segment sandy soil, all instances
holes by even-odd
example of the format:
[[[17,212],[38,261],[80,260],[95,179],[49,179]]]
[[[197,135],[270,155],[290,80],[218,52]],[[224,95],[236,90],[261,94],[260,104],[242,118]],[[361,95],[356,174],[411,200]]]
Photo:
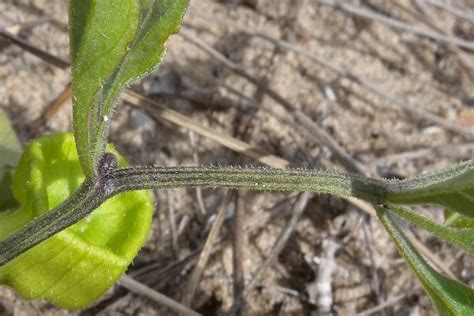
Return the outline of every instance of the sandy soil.
[[[313,1],[290,0],[284,1],[261,0],[207,1],[192,1],[183,27],[260,80],[306,114],[367,168],[387,177],[407,177],[474,156],[472,142],[441,127],[419,119],[350,80],[298,54],[279,48],[259,38],[246,35],[241,29],[263,33],[290,42],[335,64],[342,65],[365,81],[375,82],[386,92],[399,96],[415,108],[427,110],[471,131],[474,123],[473,52],[456,48],[407,32],[402,32]],[[247,315],[322,314],[352,315],[396,298],[384,311],[382,315],[430,315],[434,312],[429,301],[380,224],[346,201],[320,194],[311,198],[290,239],[271,267],[263,274],[246,298]],[[262,150],[290,161],[292,166],[344,170],[331,151],[289,119],[291,115],[261,89],[234,73],[178,34],[169,41],[167,57],[160,68],[149,77],[134,85],[134,89],[216,131],[234,136],[255,145]],[[212,218],[223,199],[224,190],[202,190],[207,217],[200,216],[196,190],[156,191],[157,205],[156,216],[148,242],[131,267],[129,273],[160,292],[180,300],[194,266],[193,262],[180,264],[170,271],[163,269],[194,252],[205,242]],[[110,140],[134,164],[195,165],[194,152],[202,164],[241,165],[261,165],[258,161],[234,152],[208,139],[194,135],[196,144],[192,144],[187,130],[155,118],[121,101],[112,125]],[[70,81],[70,72],[48,64],[20,48],[0,40],[0,106],[10,117],[23,144],[38,136],[33,124]],[[259,215],[276,214],[243,236],[243,270],[247,282],[269,253],[281,232],[288,225],[295,194],[241,191],[230,207],[220,236],[230,236],[236,199],[244,211],[244,221]],[[22,27],[18,35],[33,45],[64,59],[68,58],[67,9],[65,1],[45,1],[8,0],[0,2],[0,28]],[[168,310],[117,285],[103,299],[84,311],[68,313],[41,301],[25,302],[8,289],[0,289],[0,315],[132,315],[173,314]],[[232,246],[227,241],[210,257],[192,307],[211,316],[227,310],[233,305],[233,277]],[[432,29],[429,23],[437,23],[448,34],[474,41],[474,24],[428,5],[425,12],[410,1],[363,1],[372,10]],[[449,265],[456,278],[474,286],[474,260],[422,231],[412,231],[434,253]],[[71,130],[71,105],[69,101],[43,125],[45,133]],[[169,220],[170,205],[174,211],[177,225],[185,225],[178,239],[178,248],[173,250]],[[440,209],[427,208],[420,211],[441,221],[443,215]],[[329,279],[330,291],[325,295],[317,285]],[[452,1],[474,13],[474,6],[462,1]],[[326,313],[321,297],[332,300]],[[419,17],[438,16],[426,25]],[[418,151],[438,147],[435,153]]]

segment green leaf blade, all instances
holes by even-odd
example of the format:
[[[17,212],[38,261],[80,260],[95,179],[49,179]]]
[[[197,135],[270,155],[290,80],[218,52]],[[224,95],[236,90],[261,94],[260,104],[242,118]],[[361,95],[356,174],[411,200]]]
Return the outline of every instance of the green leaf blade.
[[[449,227],[464,228],[474,228],[474,218],[467,217],[455,212],[450,211],[449,209],[445,209],[445,225]]]
[[[399,215],[413,224],[420,226],[439,238],[444,240],[458,247],[463,249],[474,256],[474,227],[462,226],[452,226],[439,224],[427,219],[422,216],[417,214],[409,209],[404,207],[394,205],[390,205],[390,209],[397,213]]]
[[[150,12],[144,16],[140,25],[140,29],[125,58],[117,81],[122,85],[143,77],[149,73],[160,64],[165,52],[165,43],[169,36],[177,32],[188,4],[188,0],[162,0],[160,1],[153,1],[150,5]]]
[[[136,23],[138,19],[138,6],[135,1],[122,0],[118,1],[93,1],[71,0],[69,4],[69,17],[72,69],[73,79],[73,111],[75,136],[77,140],[77,147],[84,173],[88,176],[93,176],[96,165],[104,149],[105,143],[102,139],[107,122],[103,122],[102,111],[108,106],[97,101],[97,94],[101,91],[103,83],[118,66],[128,45],[133,39],[137,28]]]
[[[45,299],[62,308],[73,309],[83,308],[99,297],[119,279],[144,243],[151,225],[154,207],[149,191],[134,191],[112,197],[102,204],[85,218],[64,230],[43,241],[0,267],[0,283],[11,286],[26,299]],[[78,159],[73,136],[69,133],[49,135],[36,140],[29,144],[23,154],[17,167],[13,183],[15,197],[21,202],[21,209],[0,213],[0,241],[4,241],[29,224],[43,217],[55,213],[53,209],[81,188],[85,179]],[[126,162],[112,146],[108,145],[106,149],[116,155],[120,167],[126,167]],[[65,221],[63,216],[53,216],[49,222],[53,226]],[[84,209],[73,209],[68,211],[76,214],[85,211]],[[80,208],[81,202],[74,204]]]
[[[389,186],[386,195],[385,202],[391,204],[419,204],[428,203],[439,204],[453,211],[474,219],[474,160],[463,162],[439,171],[422,175],[406,181],[396,182],[392,182]]]
[[[169,36],[177,32],[188,4],[188,0],[142,1],[112,1],[94,0],[87,1],[71,0],[69,13],[70,19],[71,54],[73,73],[73,101],[74,129],[80,160],[86,176],[91,177],[95,175],[97,163],[104,152],[110,119],[117,99],[121,91],[130,83],[146,75],[159,65],[163,57],[165,49],[164,45]]]
[[[474,315],[474,290],[461,283],[450,279],[442,275],[433,269],[423,258],[406,238],[402,231],[391,216],[386,208],[381,206],[375,206],[377,211],[377,215],[395,243],[398,249],[410,266],[422,284],[426,292],[430,296],[439,315]]]

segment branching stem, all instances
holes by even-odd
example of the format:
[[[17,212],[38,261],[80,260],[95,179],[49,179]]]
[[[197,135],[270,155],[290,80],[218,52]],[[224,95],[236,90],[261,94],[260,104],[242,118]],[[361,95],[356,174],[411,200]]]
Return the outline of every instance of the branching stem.
[[[393,181],[378,179],[370,179],[355,175],[346,175],[327,171],[226,167],[174,167],[142,166],[120,169],[116,169],[117,164],[114,156],[109,153],[103,155],[99,165],[96,178],[86,180],[77,191],[57,207],[34,220],[5,240],[0,242],[0,267],[42,241],[79,221],[111,197],[120,193],[132,190],[194,187],[212,187],[242,188],[258,190],[326,193],[344,197],[356,197],[375,204],[409,202],[412,196],[428,188],[432,188],[454,176],[461,176],[473,167],[474,161],[465,162],[449,168],[403,181]],[[461,182],[473,180],[468,176],[464,176]]]

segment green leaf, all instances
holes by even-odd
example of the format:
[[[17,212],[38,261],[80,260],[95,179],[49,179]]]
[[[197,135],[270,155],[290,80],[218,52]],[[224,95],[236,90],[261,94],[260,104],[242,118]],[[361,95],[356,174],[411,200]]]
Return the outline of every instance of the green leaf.
[[[90,177],[95,175],[98,162],[104,151],[109,123],[117,99],[121,91],[130,83],[146,75],[159,65],[165,53],[165,42],[170,35],[177,32],[189,0],[119,0],[115,1],[99,0],[70,0],[69,5],[69,17],[73,82],[73,105],[74,131],[81,164],[85,174]]]
[[[474,160],[469,160],[436,172],[424,174],[406,181],[394,182],[389,184],[384,203],[391,204],[414,204],[433,203],[442,205],[450,210],[461,214],[468,217],[474,218]]]
[[[16,207],[17,203],[12,194],[11,186],[13,171],[17,164],[21,154],[21,146],[7,116],[0,109],[0,211]]]
[[[375,206],[377,211],[377,215],[395,243],[398,249],[421,282],[426,292],[430,296],[439,315],[451,315],[455,316],[464,315],[474,315],[474,290],[461,283],[448,278],[435,271],[423,258],[406,238],[400,228],[396,223],[394,218],[389,214],[389,210],[382,206]]]
[[[108,200],[81,221],[47,239],[6,264],[0,267],[0,283],[11,286],[26,299],[45,299],[62,308],[73,309],[83,308],[98,298],[119,279],[144,243],[151,224],[153,209],[153,204],[149,193],[145,191],[135,191],[120,194]],[[51,135],[32,141],[24,151],[14,175],[13,191],[21,206],[19,210],[0,213],[0,240],[4,240],[22,227],[58,205],[70,196],[81,184],[85,178],[80,166],[73,135],[68,133]],[[110,144],[106,149],[117,156],[121,167],[126,165],[125,161]]]
[[[413,224],[420,226],[432,233],[434,235],[474,255],[474,226],[468,227],[463,225],[455,226],[442,225],[429,220],[405,207],[393,205],[389,205],[390,209],[397,213],[399,215]]]
[[[447,209],[445,209],[445,225],[450,227],[465,228],[474,228],[474,218],[467,217],[455,212],[453,212]]]

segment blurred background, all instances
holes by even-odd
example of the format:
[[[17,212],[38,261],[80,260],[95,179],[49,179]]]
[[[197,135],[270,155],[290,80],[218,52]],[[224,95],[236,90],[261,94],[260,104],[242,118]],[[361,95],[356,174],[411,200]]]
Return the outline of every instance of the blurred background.
[[[474,157],[474,2],[470,0],[323,1],[303,0],[256,0],[202,1],[192,0],[180,32],[168,41],[168,52],[160,68],[125,92],[113,120],[110,140],[132,164],[157,164],[165,166],[206,164],[329,169],[369,176],[401,179]],[[92,306],[80,312],[64,312],[43,301],[26,302],[4,287],[0,289],[0,315],[173,315],[177,313],[148,297],[155,290],[208,315],[431,315],[435,312],[420,285],[367,205],[326,195],[197,189],[154,191],[157,203],[154,224],[147,243],[126,274],[149,288],[142,294],[129,281],[118,285]],[[70,70],[68,66],[67,2],[4,0],[0,4],[0,107],[9,117],[23,144],[44,133],[71,130]],[[438,270],[473,287],[474,283],[474,258],[406,224],[407,233]],[[443,210],[433,207],[417,208],[418,212],[442,222]]]

